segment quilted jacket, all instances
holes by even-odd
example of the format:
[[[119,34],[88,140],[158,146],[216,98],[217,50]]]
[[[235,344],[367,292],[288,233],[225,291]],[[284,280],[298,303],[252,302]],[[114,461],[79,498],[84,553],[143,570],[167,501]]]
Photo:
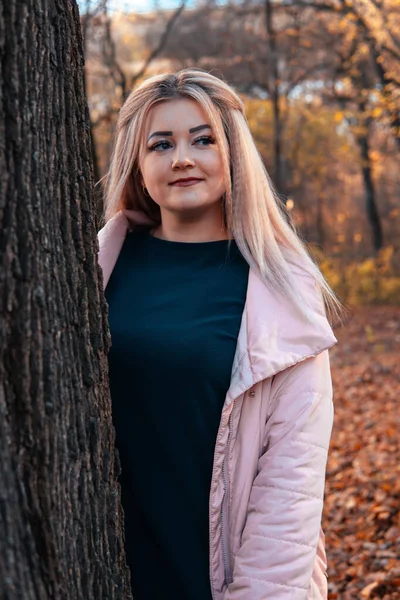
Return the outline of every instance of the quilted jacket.
[[[321,524],[327,455],[333,421],[332,389],[328,350],[336,342],[311,279],[302,269],[292,269],[313,307],[315,320],[311,324],[301,317],[288,301],[265,285],[250,268],[247,293],[232,370],[230,386],[226,395],[216,442],[209,500],[210,580],[214,600],[322,600],[327,598],[326,558]],[[99,262],[103,272],[103,282],[106,286],[128,231],[139,225],[150,225],[151,221],[141,211],[123,210],[110,219],[99,233]]]

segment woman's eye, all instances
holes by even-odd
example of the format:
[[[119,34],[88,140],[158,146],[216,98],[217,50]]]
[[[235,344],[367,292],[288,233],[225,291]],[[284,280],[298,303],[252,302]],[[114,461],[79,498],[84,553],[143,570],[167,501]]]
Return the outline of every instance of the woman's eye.
[[[213,138],[210,136],[204,136],[196,139],[195,142],[196,143],[200,142],[200,145],[202,145],[206,146],[214,144],[215,142],[214,138]]]
[[[171,146],[170,142],[166,141],[162,141],[155,144],[150,147],[150,151],[159,150],[166,150]]]
[[[149,149],[151,151],[163,151],[167,150],[172,147],[171,141],[163,140],[165,141],[160,141],[152,145]],[[214,144],[215,142],[214,138],[210,136],[202,136],[202,137],[195,139],[193,143],[197,145],[204,146],[208,146]]]

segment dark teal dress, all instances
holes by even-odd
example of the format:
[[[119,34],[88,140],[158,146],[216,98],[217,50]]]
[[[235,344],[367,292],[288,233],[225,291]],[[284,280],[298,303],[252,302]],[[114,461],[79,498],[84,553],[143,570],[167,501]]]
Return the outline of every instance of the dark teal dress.
[[[228,240],[200,243],[170,242],[153,237],[146,231],[128,233],[106,290],[112,345],[109,355],[109,369],[113,419],[122,470],[120,479],[125,520],[125,547],[132,578],[132,591],[135,600],[211,600],[209,572],[209,498],[215,443],[225,396],[230,384],[231,370],[246,296],[249,268],[233,240],[228,254]]]

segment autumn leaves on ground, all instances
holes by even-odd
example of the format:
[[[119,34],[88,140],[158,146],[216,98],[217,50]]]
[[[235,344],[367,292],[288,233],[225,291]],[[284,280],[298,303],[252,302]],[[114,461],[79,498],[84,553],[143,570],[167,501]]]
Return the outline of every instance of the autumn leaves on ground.
[[[349,320],[345,326],[335,330],[339,344],[330,351],[334,389],[335,419],[328,464],[323,525],[326,535],[330,600],[374,599],[381,598],[388,600],[400,599],[400,444],[399,421],[400,379],[400,308],[388,307],[365,307],[352,310]]]

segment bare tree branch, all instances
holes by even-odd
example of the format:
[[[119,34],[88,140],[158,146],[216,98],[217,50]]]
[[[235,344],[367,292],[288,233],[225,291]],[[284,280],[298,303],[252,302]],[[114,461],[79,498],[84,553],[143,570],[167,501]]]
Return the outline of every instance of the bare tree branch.
[[[123,101],[127,95],[126,77],[116,57],[116,49],[111,30],[111,20],[107,13],[107,0],[105,0],[105,12],[106,16],[105,27],[105,40],[106,44],[104,49],[105,61],[110,71],[111,76],[116,84],[121,87],[121,93]],[[118,77],[115,76],[117,72]]]
[[[173,28],[184,9],[186,4],[186,0],[182,0],[181,4],[168,20],[164,31],[157,45],[149,55],[141,69],[129,79],[129,87],[127,82],[127,78],[117,60],[115,44],[112,37],[111,30],[111,21],[107,16],[106,23],[106,39],[107,43],[106,54],[106,62],[110,69],[110,73],[117,85],[121,86],[122,94],[122,100],[125,100],[130,90],[135,84],[144,74],[153,60],[159,55],[165,46],[171,33]],[[107,110],[100,115],[90,126],[94,129],[104,122],[110,120],[113,116],[119,112],[119,107],[110,106]],[[103,10],[107,11],[107,0],[103,0]],[[118,75],[118,78],[115,77],[115,71]]]
[[[309,78],[309,76],[319,71],[330,68],[333,65],[330,63],[321,63],[319,64],[313,65],[302,72],[296,77],[291,80],[290,84],[286,88],[287,96],[298,85]]]
[[[158,56],[165,46],[171,32],[175,24],[179,18],[184,9],[186,4],[186,0],[182,0],[181,4],[178,8],[172,15],[167,23],[166,27],[161,37],[157,46],[153,50],[145,62],[143,66],[130,80],[130,87],[132,88],[136,82],[136,81],[140,79],[146,71],[152,61]]]

